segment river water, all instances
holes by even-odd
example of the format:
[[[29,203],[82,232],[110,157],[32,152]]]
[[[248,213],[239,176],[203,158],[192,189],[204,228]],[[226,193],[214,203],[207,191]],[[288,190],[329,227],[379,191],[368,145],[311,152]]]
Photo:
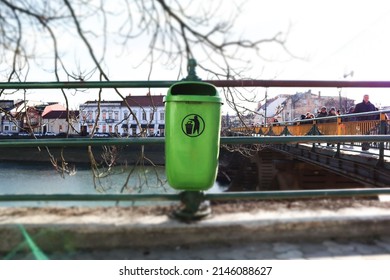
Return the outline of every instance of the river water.
[[[50,163],[20,162],[0,162],[0,194],[98,194],[102,193],[113,194],[148,193],[152,194],[171,193],[177,192],[169,186],[166,180],[164,167],[140,166],[136,167],[132,166],[118,166],[112,169],[109,175],[95,180],[90,166],[79,164],[76,165],[74,174],[61,176]],[[0,206],[36,206],[40,207],[53,206],[112,206],[117,204],[114,202],[54,201],[38,201],[36,202],[0,202]],[[167,204],[162,202],[143,202],[119,202],[120,206],[152,204]],[[221,192],[228,187],[220,185],[216,182],[212,188],[206,192],[211,193],[216,193]],[[125,188],[123,188],[130,172],[131,175]],[[98,170],[102,175],[105,170]]]

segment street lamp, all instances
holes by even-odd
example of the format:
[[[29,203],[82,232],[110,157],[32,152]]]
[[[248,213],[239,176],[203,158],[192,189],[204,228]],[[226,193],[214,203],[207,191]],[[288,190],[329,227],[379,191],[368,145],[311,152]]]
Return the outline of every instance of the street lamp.
[[[264,114],[264,126],[267,126],[267,98],[268,98],[267,94],[267,90],[266,88],[265,95],[265,103],[264,107],[265,105]]]
[[[342,101],[341,94],[342,88],[340,88],[339,91],[339,107],[341,113],[342,105]],[[354,74],[354,71],[353,70],[348,73],[345,73],[343,76],[344,79],[348,77],[351,77],[352,78]],[[344,113],[346,113],[348,109],[349,108],[345,108],[344,111]]]

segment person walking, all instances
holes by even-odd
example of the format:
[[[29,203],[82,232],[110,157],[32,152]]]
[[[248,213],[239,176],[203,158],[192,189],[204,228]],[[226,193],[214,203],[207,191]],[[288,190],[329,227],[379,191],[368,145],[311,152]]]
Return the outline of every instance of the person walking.
[[[376,111],[376,109],[374,105],[369,101],[369,95],[367,94],[366,93],[363,97],[363,101],[360,103],[356,104],[355,108],[354,113],[362,113],[367,112]],[[361,121],[364,120],[375,120],[376,116],[375,115],[371,115],[369,116],[361,116],[357,117],[357,120]],[[370,146],[371,145],[367,142],[363,142],[362,145],[362,150],[365,151],[369,150]]]
[[[354,113],[360,113],[367,112],[376,111],[376,109],[374,105],[369,101],[369,95],[367,94],[363,96],[363,101],[355,105]],[[376,116],[372,115],[370,116],[360,116],[356,119],[361,120],[374,120]]]
[[[326,117],[328,116],[327,109],[325,106],[323,106],[320,111],[316,116],[316,118],[321,118]],[[318,121],[319,123],[324,122],[323,119],[322,121]]]
[[[327,115],[329,117],[333,117],[331,116],[335,117],[339,115],[336,113],[336,110],[333,106],[329,111]],[[335,122],[338,120],[335,118],[331,118],[333,119],[329,119],[328,122]]]
[[[327,117],[328,113],[327,112],[327,108],[324,106],[323,105],[315,117],[316,118],[322,118]],[[323,123],[326,121],[324,120],[317,120],[317,123]],[[319,146],[321,146],[321,143],[318,143]]]
[[[335,117],[339,115],[336,112],[336,111],[335,107],[332,107],[327,114],[328,117]],[[337,122],[337,119],[336,118],[332,118],[327,120],[327,123],[333,123]],[[331,143],[327,143],[327,146],[331,146],[334,147],[335,145]]]

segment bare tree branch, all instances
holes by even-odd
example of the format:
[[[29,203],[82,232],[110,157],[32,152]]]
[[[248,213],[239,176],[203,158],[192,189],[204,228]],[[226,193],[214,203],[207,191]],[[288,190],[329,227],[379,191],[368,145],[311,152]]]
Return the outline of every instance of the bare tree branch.
[[[211,8],[211,4],[200,1],[180,0],[56,0],[44,1],[22,0],[17,1],[7,0],[0,0],[0,79],[8,82],[29,80],[31,74],[30,69],[40,69],[51,74],[54,81],[73,80],[82,81],[90,79],[105,81],[112,79],[110,75],[111,64],[108,58],[109,47],[114,44],[121,45],[124,65],[142,66],[148,63],[148,70],[144,78],[151,79],[156,70],[156,65],[161,64],[169,69],[177,69],[177,78],[184,78],[188,59],[197,59],[199,68],[213,79],[243,79],[253,65],[268,59],[263,54],[262,46],[273,44],[279,47],[288,55],[294,57],[289,51],[286,45],[287,33],[279,32],[268,38],[247,39],[235,34],[235,20],[240,14],[239,4],[233,7],[231,12],[217,18],[219,8],[223,5],[230,5],[222,0]],[[226,103],[233,109],[244,124],[244,114],[256,112],[249,106],[257,100],[238,89],[224,89]],[[106,147],[103,158],[107,169],[101,170],[90,146],[88,150],[96,184],[104,174],[108,174],[115,163],[115,150]],[[62,174],[74,172],[62,154],[59,162],[47,148],[51,162]],[[140,123],[123,93],[115,88],[115,94],[124,102],[139,127]],[[71,124],[71,119],[69,107],[69,91],[62,89],[61,93],[67,109],[67,122]],[[142,151],[139,163],[151,163]],[[15,94],[19,92],[0,90],[0,97],[4,94]],[[136,49],[136,55],[127,57],[127,50]],[[241,55],[246,51],[255,54],[249,59]],[[102,100],[103,88],[98,91],[100,105]],[[143,46],[144,52],[139,52],[135,44]],[[96,128],[99,115],[97,115],[91,137]],[[69,134],[71,125],[67,128]]]

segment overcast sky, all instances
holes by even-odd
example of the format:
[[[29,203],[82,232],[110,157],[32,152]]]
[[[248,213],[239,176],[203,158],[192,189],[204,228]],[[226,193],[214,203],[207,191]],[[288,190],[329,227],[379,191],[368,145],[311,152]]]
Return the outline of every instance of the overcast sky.
[[[262,53],[270,61],[258,61],[250,74],[250,78],[263,79],[318,80],[390,80],[390,2],[385,0],[330,0],[324,1],[302,0],[249,0],[242,7],[242,14],[237,20],[234,29],[244,37],[253,39],[273,37],[279,31],[287,34],[286,46],[296,58],[287,55],[281,48],[273,46],[264,47]],[[342,95],[360,102],[364,93],[370,93],[371,101],[378,106],[390,105],[390,89],[341,89]],[[270,96],[282,93],[290,94],[308,89],[294,88],[290,89],[267,89]],[[320,91],[324,94],[337,96],[340,89],[318,89],[312,88],[313,93]],[[168,71],[161,75],[161,79],[175,79],[175,72]],[[119,74],[125,72],[119,71],[118,79],[125,78]],[[225,6],[230,1],[221,1]],[[262,96],[265,89],[259,89]]]
[[[275,51],[273,55],[274,61],[266,64],[261,78],[270,79],[325,80],[390,80],[390,2],[383,0],[364,1],[360,0],[321,1],[299,0],[290,1],[286,0],[267,1],[250,0],[244,11],[247,15],[243,18],[253,18],[252,22],[246,25],[248,33],[262,35],[279,30],[285,31],[289,30],[287,41],[287,47],[293,54],[303,59],[289,59],[279,51]],[[361,101],[361,95],[366,92],[371,94],[371,102],[390,106],[390,89],[383,90],[361,89],[343,89],[342,93],[348,94],[348,97]],[[338,94],[338,89],[324,90],[330,94]]]
[[[288,33],[286,46],[295,58],[288,55],[280,48],[273,46],[264,47],[261,52],[269,61],[256,60],[255,66],[248,76],[257,79],[304,80],[390,80],[390,2],[386,0],[338,0],[317,1],[311,0],[249,0],[242,8],[241,16],[237,18],[234,30],[244,38],[256,39],[273,37],[277,32]],[[147,80],[148,65],[135,71],[132,67],[139,63],[140,51],[146,49],[144,45],[133,43],[130,53],[125,53],[126,59],[120,58],[121,50],[115,48],[115,41],[108,48],[107,57],[111,59],[108,64],[111,80]],[[378,106],[390,105],[390,89],[342,89],[342,95],[360,102],[364,93],[370,93],[371,101]],[[178,71],[174,68],[173,71],[163,70],[156,71],[152,78],[156,80],[176,80]],[[268,93],[271,97],[280,93],[294,94],[294,92],[308,90],[303,88],[275,89],[269,88]],[[312,88],[313,93],[320,91],[325,95],[338,95],[340,89],[318,89]],[[72,106],[78,102],[83,102],[89,97],[85,94],[72,99]],[[222,14],[228,6],[230,1],[220,1]],[[166,89],[152,90],[152,94],[166,93]],[[38,71],[34,80],[46,80]],[[259,95],[264,95],[265,89],[258,88]],[[201,78],[206,79],[203,73],[199,73]],[[128,62],[130,57],[135,57],[132,62]],[[135,93],[141,91],[131,90]]]

